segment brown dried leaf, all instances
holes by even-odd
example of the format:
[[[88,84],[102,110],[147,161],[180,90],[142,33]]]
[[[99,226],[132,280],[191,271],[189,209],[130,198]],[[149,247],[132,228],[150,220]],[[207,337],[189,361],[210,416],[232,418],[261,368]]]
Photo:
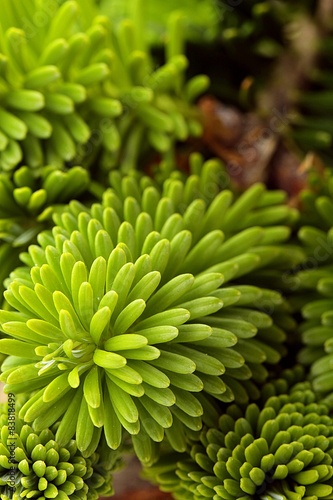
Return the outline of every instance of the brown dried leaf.
[[[272,162],[270,170],[271,172],[270,183],[274,188],[283,189],[289,194],[290,200],[289,204],[296,207],[300,208],[300,200],[299,195],[302,190],[313,189],[309,183],[309,177],[313,172],[324,178],[325,169],[324,165],[318,156],[312,152],[308,153],[300,163],[299,158],[285,147],[286,146],[281,145],[276,152]]]
[[[198,105],[203,115],[204,132],[203,141],[212,152],[225,162],[227,170],[231,178],[231,182],[235,184],[241,189],[245,189],[256,182],[265,182],[267,178],[267,168],[276,148],[278,141],[278,134],[264,121],[252,113],[243,113],[234,107],[224,105],[211,96],[205,96],[200,100]]]

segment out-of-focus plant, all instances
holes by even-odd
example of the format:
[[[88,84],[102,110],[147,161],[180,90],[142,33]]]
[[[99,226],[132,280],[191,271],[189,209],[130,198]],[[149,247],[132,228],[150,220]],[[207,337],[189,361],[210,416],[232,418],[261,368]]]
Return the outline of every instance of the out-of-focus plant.
[[[295,291],[292,297],[296,308],[301,310],[303,318],[300,329],[304,346],[300,352],[299,357],[300,362],[310,366],[310,375],[314,389],[323,395],[331,395],[333,387],[333,373],[331,369],[332,357],[332,307],[333,303],[332,282],[333,263],[332,259],[333,249],[332,245],[333,179],[330,175],[326,187],[327,195],[307,197],[313,204],[313,209],[316,217],[312,218],[315,225],[302,227],[299,232],[299,238],[306,252],[307,259],[300,267],[299,271],[294,278],[294,285]]]
[[[0,39],[0,158],[2,171],[10,171],[22,162],[31,167],[38,167],[50,163],[59,166],[75,164],[90,165],[101,154],[98,162],[99,168],[113,168],[121,158],[124,169],[134,168],[136,158],[148,148],[154,149],[163,154],[170,154],[175,141],[200,134],[201,129],[198,113],[190,103],[208,86],[208,77],[200,76],[185,82],[187,60],[183,53],[182,26],[179,16],[172,16],[166,47],[166,62],[159,67],[155,63],[145,39],[141,1],[137,2],[135,21],[127,19],[115,26],[106,16],[99,15],[93,16],[94,7],[87,2],[66,1],[61,5],[56,2],[44,5],[35,0],[14,3],[4,0],[2,7]]]
[[[54,210],[59,210],[61,205],[86,191],[89,183],[89,176],[86,170],[81,167],[73,167],[67,171],[61,171],[54,167],[50,166],[39,169],[32,169],[26,166],[17,169],[12,177],[6,173],[0,173],[0,258],[1,262],[0,279],[0,289],[3,294],[3,280],[10,275],[12,270],[20,264],[19,257],[20,252],[27,249],[28,245],[36,241],[37,235],[44,229],[53,225],[52,214]]]

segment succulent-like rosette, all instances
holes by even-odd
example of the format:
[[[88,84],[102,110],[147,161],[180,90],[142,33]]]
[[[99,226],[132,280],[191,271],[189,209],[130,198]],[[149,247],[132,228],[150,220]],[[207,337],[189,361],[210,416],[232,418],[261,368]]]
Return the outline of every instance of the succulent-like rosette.
[[[229,406],[221,417],[217,427],[203,429],[199,441],[193,441],[188,454],[166,455],[147,473],[148,477],[154,478],[164,491],[171,491],[175,499],[180,500],[186,499],[201,500],[208,498],[216,500],[234,500],[318,499],[331,498],[333,490],[333,465],[332,461],[333,423],[329,409],[325,404],[318,402],[316,395],[307,383],[300,383],[293,387],[289,392],[270,397],[262,406],[252,403],[244,410],[236,405]]]
[[[52,214],[56,207],[67,202],[83,193],[87,189],[89,182],[89,176],[87,171],[79,166],[73,167],[67,171],[61,171],[51,166],[35,170],[23,165],[12,175],[5,173],[0,173],[0,259],[2,263],[0,273],[0,290],[2,296],[4,279],[8,277],[11,271],[20,264],[19,253],[26,249],[29,244],[36,241],[36,236],[44,229],[52,225]]]
[[[313,209],[315,226],[303,226],[299,232],[299,238],[306,252],[307,259],[301,264],[299,272],[295,276],[294,283],[295,293],[292,299],[295,303],[295,308],[300,309],[304,320],[301,325],[300,329],[304,346],[299,353],[299,360],[302,364],[310,366],[310,375],[314,389],[324,395],[332,395],[333,385],[333,373],[331,368],[333,360],[332,350],[333,344],[333,337],[332,333],[333,317],[332,309],[333,305],[333,234],[332,223],[333,203],[332,199],[333,193],[333,178],[329,176],[326,188],[328,194],[313,198]]]
[[[162,440],[165,434],[177,451],[186,449],[185,429],[200,430],[203,420],[212,423],[217,415],[211,400],[247,402],[249,397],[260,397],[255,383],[262,383],[268,375],[264,363],[275,365],[281,358],[285,334],[279,323],[286,325],[290,320],[285,304],[277,292],[243,284],[246,274],[279,258],[283,260],[283,246],[278,245],[290,234],[287,227],[247,227],[246,219],[262,197],[265,209],[267,194],[262,184],[256,186],[233,203],[231,192],[225,191],[208,207],[202,199],[194,199],[182,215],[176,209],[173,197],[182,183],[177,181],[169,187],[173,195],[168,197],[152,186],[143,188],[141,203],[133,196],[119,197],[113,189],[106,194],[103,205],[95,203],[90,210],[77,202],[71,202],[67,210],[54,216],[56,225],[51,232],[44,232],[38,238],[39,246],[31,246],[23,258],[27,266],[16,270],[8,281],[5,297],[12,310],[0,310],[1,329],[11,338],[0,340],[0,351],[9,355],[2,368],[7,392],[38,391],[21,409],[20,415],[38,431],[60,419],[55,439],[62,445],[75,434],[79,449],[86,450],[103,429],[108,445],[115,450],[121,442],[123,428],[133,435],[133,443],[141,460],[149,460],[154,453],[154,443]],[[140,193],[134,177],[128,176],[121,182]],[[280,218],[289,219],[292,211],[281,206]],[[224,225],[227,236],[220,230]],[[237,224],[243,227],[237,232]]]
[[[2,171],[11,171],[23,162],[33,169],[49,163],[60,167],[75,164],[90,165],[99,156],[99,167],[108,168],[116,166],[121,155],[124,167],[133,169],[142,150],[151,148],[163,153],[169,152],[176,140],[185,140],[188,136],[201,134],[201,127],[198,113],[191,104],[208,86],[208,78],[204,76],[195,77],[185,84],[186,57],[182,53],[182,29],[177,15],[171,24],[166,51],[166,63],[157,68],[146,45],[145,32],[140,22],[143,17],[139,0],[136,10],[135,22],[130,19],[114,24],[105,16],[100,15],[95,3],[71,0],[41,4],[36,0],[29,1],[29,5],[20,1],[13,6],[10,0],[4,0],[1,19],[0,64],[0,163]]]
[[[55,440],[55,428],[51,429],[45,428],[40,432],[36,432],[28,425],[23,423],[14,412],[8,412],[8,408],[12,408],[14,404],[8,402],[8,406],[2,404],[0,452],[0,495],[2,500],[19,500],[23,498],[45,499],[50,498],[56,498],[60,500],[96,500],[101,496],[111,496],[114,492],[112,482],[112,474],[120,465],[120,453],[109,449],[102,441],[95,452],[83,455],[78,449],[75,440],[71,440],[62,447]],[[8,401],[15,401],[10,396]],[[9,420],[8,415],[12,416]]]

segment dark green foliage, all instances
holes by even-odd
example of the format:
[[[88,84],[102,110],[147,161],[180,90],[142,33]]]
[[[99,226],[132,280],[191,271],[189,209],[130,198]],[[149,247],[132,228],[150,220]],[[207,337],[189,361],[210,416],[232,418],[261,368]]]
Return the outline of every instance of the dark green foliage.
[[[60,500],[96,500],[101,496],[109,496],[114,493],[112,483],[112,473],[121,465],[120,454],[111,450],[102,441],[96,451],[87,455],[80,453],[74,439],[60,447],[55,438],[57,425],[51,429],[45,428],[41,432],[36,432],[28,425],[18,418],[17,412],[22,403],[11,394],[8,401],[8,405],[2,405],[1,412],[0,467],[0,495],[2,500],[18,500],[25,498],[43,499],[48,498],[56,498]]]
[[[306,75],[308,79],[304,90],[296,91],[294,103],[297,111],[291,115],[291,123],[293,127],[292,135],[301,149],[305,152],[311,150],[318,152],[328,166],[332,167],[333,135],[333,131],[331,117],[333,106],[333,69],[332,65],[333,45],[333,41],[332,32],[324,33],[320,38],[320,33],[316,33],[318,38],[316,42],[317,46],[316,63]]]
[[[333,388],[333,373],[331,367],[332,359],[332,342],[333,270],[333,254],[332,225],[333,203],[332,199],[333,189],[333,178],[329,177],[326,187],[327,194],[309,199],[313,202],[315,226],[305,226],[300,229],[299,236],[307,255],[307,259],[302,265],[294,280],[295,293],[293,299],[296,308],[301,308],[303,319],[300,329],[305,347],[300,351],[299,358],[300,362],[310,366],[310,374],[313,381],[314,389],[320,393],[330,395]]]
[[[253,499],[268,500],[287,498],[298,500],[305,498],[330,498],[333,490],[332,440],[333,424],[327,405],[320,403],[308,383],[300,383],[290,389],[284,384],[288,392],[269,397],[261,406],[254,404],[248,405],[245,411],[235,405],[231,405],[221,417],[217,428],[205,428],[197,441],[192,441],[188,453],[162,457],[159,462],[147,471],[147,475],[158,481],[162,490],[171,492],[176,500],[203,500],[207,498],[230,500],[249,500]]]

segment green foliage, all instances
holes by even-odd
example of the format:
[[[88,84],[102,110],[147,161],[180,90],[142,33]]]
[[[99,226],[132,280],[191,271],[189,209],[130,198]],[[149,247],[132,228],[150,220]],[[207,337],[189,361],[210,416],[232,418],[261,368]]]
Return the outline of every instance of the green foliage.
[[[0,161],[2,171],[10,171],[22,162],[34,168],[47,164],[59,166],[77,164],[89,165],[102,152],[99,164],[102,169],[115,167],[121,157],[125,168],[134,168],[138,154],[151,147],[161,153],[169,152],[176,140],[185,140],[188,136],[200,134],[201,129],[197,113],[190,103],[208,86],[208,78],[199,76],[185,84],[186,57],[182,53],[182,29],[179,17],[174,18],[170,25],[170,35],[166,49],[166,63],[157,68],[146,44],[140,19],[140,1],[138,5],[135,21],[125,20],[114,27],[106,16],[88,17],[94,10],[89,1],[81,2],[70,0],[60,5],[56,1],[45,5],[35,0],[13,4],[10,0],[3,0],[0,33]]]
[[[283,115],[292,108],[300,111],[288,117],[287,133],[303,150],[314,149],[330,159],[332,131],[331,27],[321,19],[315,1],[253,0],[238,2],[203,0],[158,1],[124,0],[2,0],[0,18],[0,282],[6,290],[0,315],[1,380],[11,398],[0,414],[0,496],[3,500],[27,498],[70,500],[92,500],[113,493],[112,474],[119,466],[127,444],[147,469],[146,475],[179,500],[252,500],[316,500],[333,498],[332,434],[333,292],[333,179],[327,171],[308,174],[308,189],[300,195],[301,214],[289,205],[285,192],[267,190],[263,184],[255,184],[242,194],[233,193],[227,170],[216,160],[204,160],[199,154],[187,155],[198,146],[209,159],[209,150],[193,139],[202,133],[201,115],[194,102],[208,88],[209,78],[199,73],[208,69],[214,95],[250,107],[257,88],[268,86],[257,102],[272,102]],[[301,59],[282,94],[267,79],[271,69],[280,69],[297,48],[297,29],[313,28],[315,43],[326,29],[322,45],[298,52]],[[20,394],[16,401],[14,462],[9,408],[13,394]],[[292,92],[304,79],[304,68],[316,65],[317,70],[305,72],[311,84],[297,93]],[[9,489],[14,464],[16,492]],[[292,231],[299,226],[298,243]]]
[[[56,442],[55,437],[56,426],[51,429],[45,428],[39,432],[35,432],[30,426],[26,424],[15,414],[15,401],[11,394],[8,405],[2,405],[0,451],[0,494],[2,500],[19,500],[23,498],[56,498],[60,500],[96,500],[102,495],[109,496],[114,493],[112,483],[112,474],[120,465],[120,454],[109,449],[101,442],[96,451],[85,455],[79,452],[76,443],[73,439],[61,446]],[[9,408],[14,411],[8,412]]]
[[[303,226],[299,232],[299,238],[306,251],[307,259],[302,265],[295,277],[295,308],[302,308],[303,322],[300,328],[304,346],[299,355],[300,362],[306,365],[310,365],[310,374],[313,381],[314,389],[320,393],[328,395],[333,391],[333,376],[331,368],[332,358],[332,317],[333,291],[332,287],[333,279],[332,238],[333,234],[332,223],[333,203],[332,199],[333,193],[333,180],[330,176],[327,185],[327,194],[314,198],[314,211],[317,223],[315,226]]]
[[[37,235],[44,229],[52,225],[52,213],[64,203],[81,194],[87,189],[89,181],[88,172],[81,167],[73,167],[68,171],[61,171],[51,166],[35,169],[25,166],[20,168],[12,175],[5,173],[0,173],[0,254],[1,268],[0,272],[1,294],[4,290],[2,284],[5,278],[20,264],[19,253],[27,249],[28,245],[36,241]]]
[[[136,452],[142,461],[149,462],[157,457],[156,443],[166,436],[176,450],[183,451],[186,447],[186,432],[200,430],[202,421],[212,423],[217,415],[212,399],[225,402],[236,401],[244,403],[259,396],[257,385],[261,385],[267,377],[266,366],[278,363],[284,351],[284,326],[290,324],[289,312],[279,292],[246,285],[246,275],[273,262],[290,262],[282,244],[289,236],[289,228],[280,225],[293,218],[293,210],[277,202],[276,194],[267,192],[262,184],[256,185],[234,202],[231,191],[221,191],[212,202],[204,201],[205,188],[209,198],[218,188],[213,182],[216,165],[207,162],[201,176],[191,175],[185,183],[175,179],[164,183],[161,193],[149,177],[136,180],[137,174],[122,177],[118,172],[111,175],[112,187],[106,191],[102,205],[94,204],[90,210],[77,202],[71,202],[67,210],[54,215],[56,227],[38,236],[39,246],[33,244],[23,258],[28,267],[17,269],[7,281],[6,300],[13,310],[0,310],[1,329],[11,338],[0,340],[1,351],[9,356],[3,364],[6,392],[38,391],[21,409],[20,414],[37,432],[61,419],[55,440],[62,445],[75,435],[79,449],[85,451],[96,444],[103,429],[108,445],[115,450],[121,444],[123,429],[131,434]],[[253,227],[253,216],[260,226]]]
[[[267,74],[267,69],[283,50],[284,38],[283,30],[288,21],[293,17],[294,7],[281,2],[272,2],[260,0],[235,1],[201,0],[191,0],[171,1],[163,3],[152,0],[147,0],[143,6],[145,32],[148,43],[158,48],[163,45],[168,36],[168,28],[171,16],[180,14],[183,19],[184,37],[187,43],[191,74],[208,67],[214,78],[212,82],[215,94],[220,96],[238,99],[239,85],[246,76],[254,76],[259,80],[263,74]],[[130,16],[134,17],[136,0],[120,1],[114,1],[104,0],[99,3],[98,9],[112,19],[117,21]]]
[[[315,394],[307,383],[300,383],[293,387],[286,393],[270,397],[260,406],[251,403],[245,410],[235,405],[229,406],[220,418],[218,426],[204,429],[197,440],[192,442],[188,454],[166,455],[146,474],[158,481],[163,491],[172,491],[174,498],[178,500],[231,499],[245,500],[258,499],[262,500],[289,499],[300,500],[304,498],[330,498],[333,490],[332,440],[333,422],[326,405],[319,402]]]
[[[192,39],[202,42],[211,41],[215,39],[218,32],[220,16],[220,7],[216,0],[179,0],[173,0],[163,3],[152,0],[144,2],[143,10],[145,21],[145,26],[147,41],[152,44],[164,43],[166,37],[168,23],[171,15],[175,12],[180,12],[184,19],[185,38]],[[124,1],[116,1],[102,0],[98,6],[98,10],[112,19],[117,22],[127,17],[131,17],[135,12],[135,0]]]
[[[290,121],[293,128],[291,134],[300,148],[305,152],[311,150],[318,152],[328,166],[332,167],[333,130],[331,120],[331,114],[333,107],[333,70],[332,66],[333,44],[332,32],[328,32],[323,34],[317,41],[316,63],[306,75],[308,79],[305,90],[295,90],[294,99],[295,112],[291,114]]]

